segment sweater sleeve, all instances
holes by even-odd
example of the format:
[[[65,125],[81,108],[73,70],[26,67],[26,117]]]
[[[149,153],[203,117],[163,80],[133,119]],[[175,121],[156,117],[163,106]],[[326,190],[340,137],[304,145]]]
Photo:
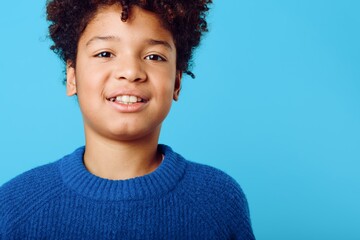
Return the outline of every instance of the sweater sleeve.
[[[239,184],[233,179],[229,177],[228,183],[224,187],[228,188],[223,193],[224,207],[227,213],[224,216],[228,225],[229,230],[231,239],[251,240],[255,239],[252,228],[248,204],[246,197]]]
[[[189,195],[189,200],[195,211],[201,214],[206,222],[208,222],[209,226],[216,234],[218,239],[255,240],[251,224],[248,203],[246,197],[239,184],[231,177],[222,171],[212,167],[198,164],[190,166],[184,181],[186,188],[184,195]]]
[[[4,239],[5,225],[6,218],[5,215],[5,210],[3,204],[1,204],[0,207],[0,239]],[[0,191],[0,202],[3,203],[4,201],[4,195],[2,189],[3,189],[1,186]]]
[[[61,183],[57,179],[58,171],[54,164],[48,164],[28,171],[21,174],[0,187],[0,239],[8,239],[9,232],[12,232],[28,219],[32,214],[42,207],[50,199],[57,195],[61,190]]]
[[[0,203],[1,201],[0,208],[0,239],[5,239],[6,235],[6,233],[11,217],[11,216],[16,210],[12,205],[13,202],[17,200],[16,197],[13,196],[12,191],[13,193],[12,185],[12,181],[7,183],[0,187]]]

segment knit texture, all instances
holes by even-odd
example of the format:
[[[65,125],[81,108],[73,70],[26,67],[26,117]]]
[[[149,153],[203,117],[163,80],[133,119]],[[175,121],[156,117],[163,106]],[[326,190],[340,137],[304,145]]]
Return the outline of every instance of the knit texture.
[[[145,176],[124,180],[109,180],[97,177],[86,170],[83,162],[84,146],[74,152],[53,163],[36,168],[18,176],[0,188],[0,239],[134,239],[237,239],[250,240],[255,239],[252,231],[246,198],[239,185],[230,177],[221,171],[211,167],[187,161],[169,147],[164,145],[158,145],[165,157],[161,165],[153,172]]]

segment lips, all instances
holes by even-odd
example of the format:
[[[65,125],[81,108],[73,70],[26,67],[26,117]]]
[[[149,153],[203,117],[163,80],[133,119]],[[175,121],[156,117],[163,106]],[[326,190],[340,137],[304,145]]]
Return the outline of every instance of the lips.
[[[111,104],[109,105],[113,108],[118,112],[123,113],[132,113],[139,112],[146,108],[147,107],[150,100],[147,94],[143,91],[127,89],[121,88],[123,89],[118,89],[115,91],[106,96],[106,101]]]

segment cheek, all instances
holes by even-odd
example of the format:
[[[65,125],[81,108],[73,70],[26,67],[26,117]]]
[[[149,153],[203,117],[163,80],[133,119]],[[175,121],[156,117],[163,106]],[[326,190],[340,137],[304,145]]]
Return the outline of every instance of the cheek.
[[[169,79],[169,81],[165,84],[163,84],[163,85],[160,89],[161,98],[165,101],[172,101],[173,96],[174,92],[174,85],[175,83]]]
[[[78,91],[83,93],[84,94],[89,94],[92,92],[99,91],[103,85],[103,83],[106,78],[106,76],[105,71],[100,71],[95,68],[92,66],[88,66],[87,68],[83,68],[81,72],[80,70],[77,75],[76,75]]]
[[[91,114],[95,111],[95,112],[101,107],[102,101],[101,102],[103,90],[102,86],[101,81],[99,81],[97,76],[95,74],[93,75],[85,75],[79,76],[79,80],[77,84],[77,90],[78,100],[80,107],[81,111],[86,115]]]
[[[162,105],[162,111],[169,112],[170,109],[172,105],[173,100],[174,88],[173,86],[169,84],[169,85],[166,86],[166,88],[163,88],[163,92],[162,92],[160,101],[162,102],[158,103]]]

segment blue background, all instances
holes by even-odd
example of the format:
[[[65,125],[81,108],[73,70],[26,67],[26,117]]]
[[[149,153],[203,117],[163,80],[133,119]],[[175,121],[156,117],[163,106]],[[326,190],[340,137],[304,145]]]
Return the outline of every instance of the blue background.
[[[161,141],[168,144],[189,159],[218,167],[234,177],[242,186],[248,197],[254,230],[258,239],[294,240],[328,239],[360,239],[360,26],[360,2],[356,0],[242,0],[238,1],[219,1],[214,4],[209,20],[210,31],[196,55],[194,69],[197,79],[185,78],[181,97],[164,124]],[[72,151],[84,142],[81,116],[75,98],[66,98],[63,84],[63,65],[48,48],[51,42],[47,37],[47,24],[45,20],[45,1],[19,1],[3,1],[0,17],[0,44],[1,48],[0,69],[1,92],[0,97],[0,184],[33,167],[53,161]]]

